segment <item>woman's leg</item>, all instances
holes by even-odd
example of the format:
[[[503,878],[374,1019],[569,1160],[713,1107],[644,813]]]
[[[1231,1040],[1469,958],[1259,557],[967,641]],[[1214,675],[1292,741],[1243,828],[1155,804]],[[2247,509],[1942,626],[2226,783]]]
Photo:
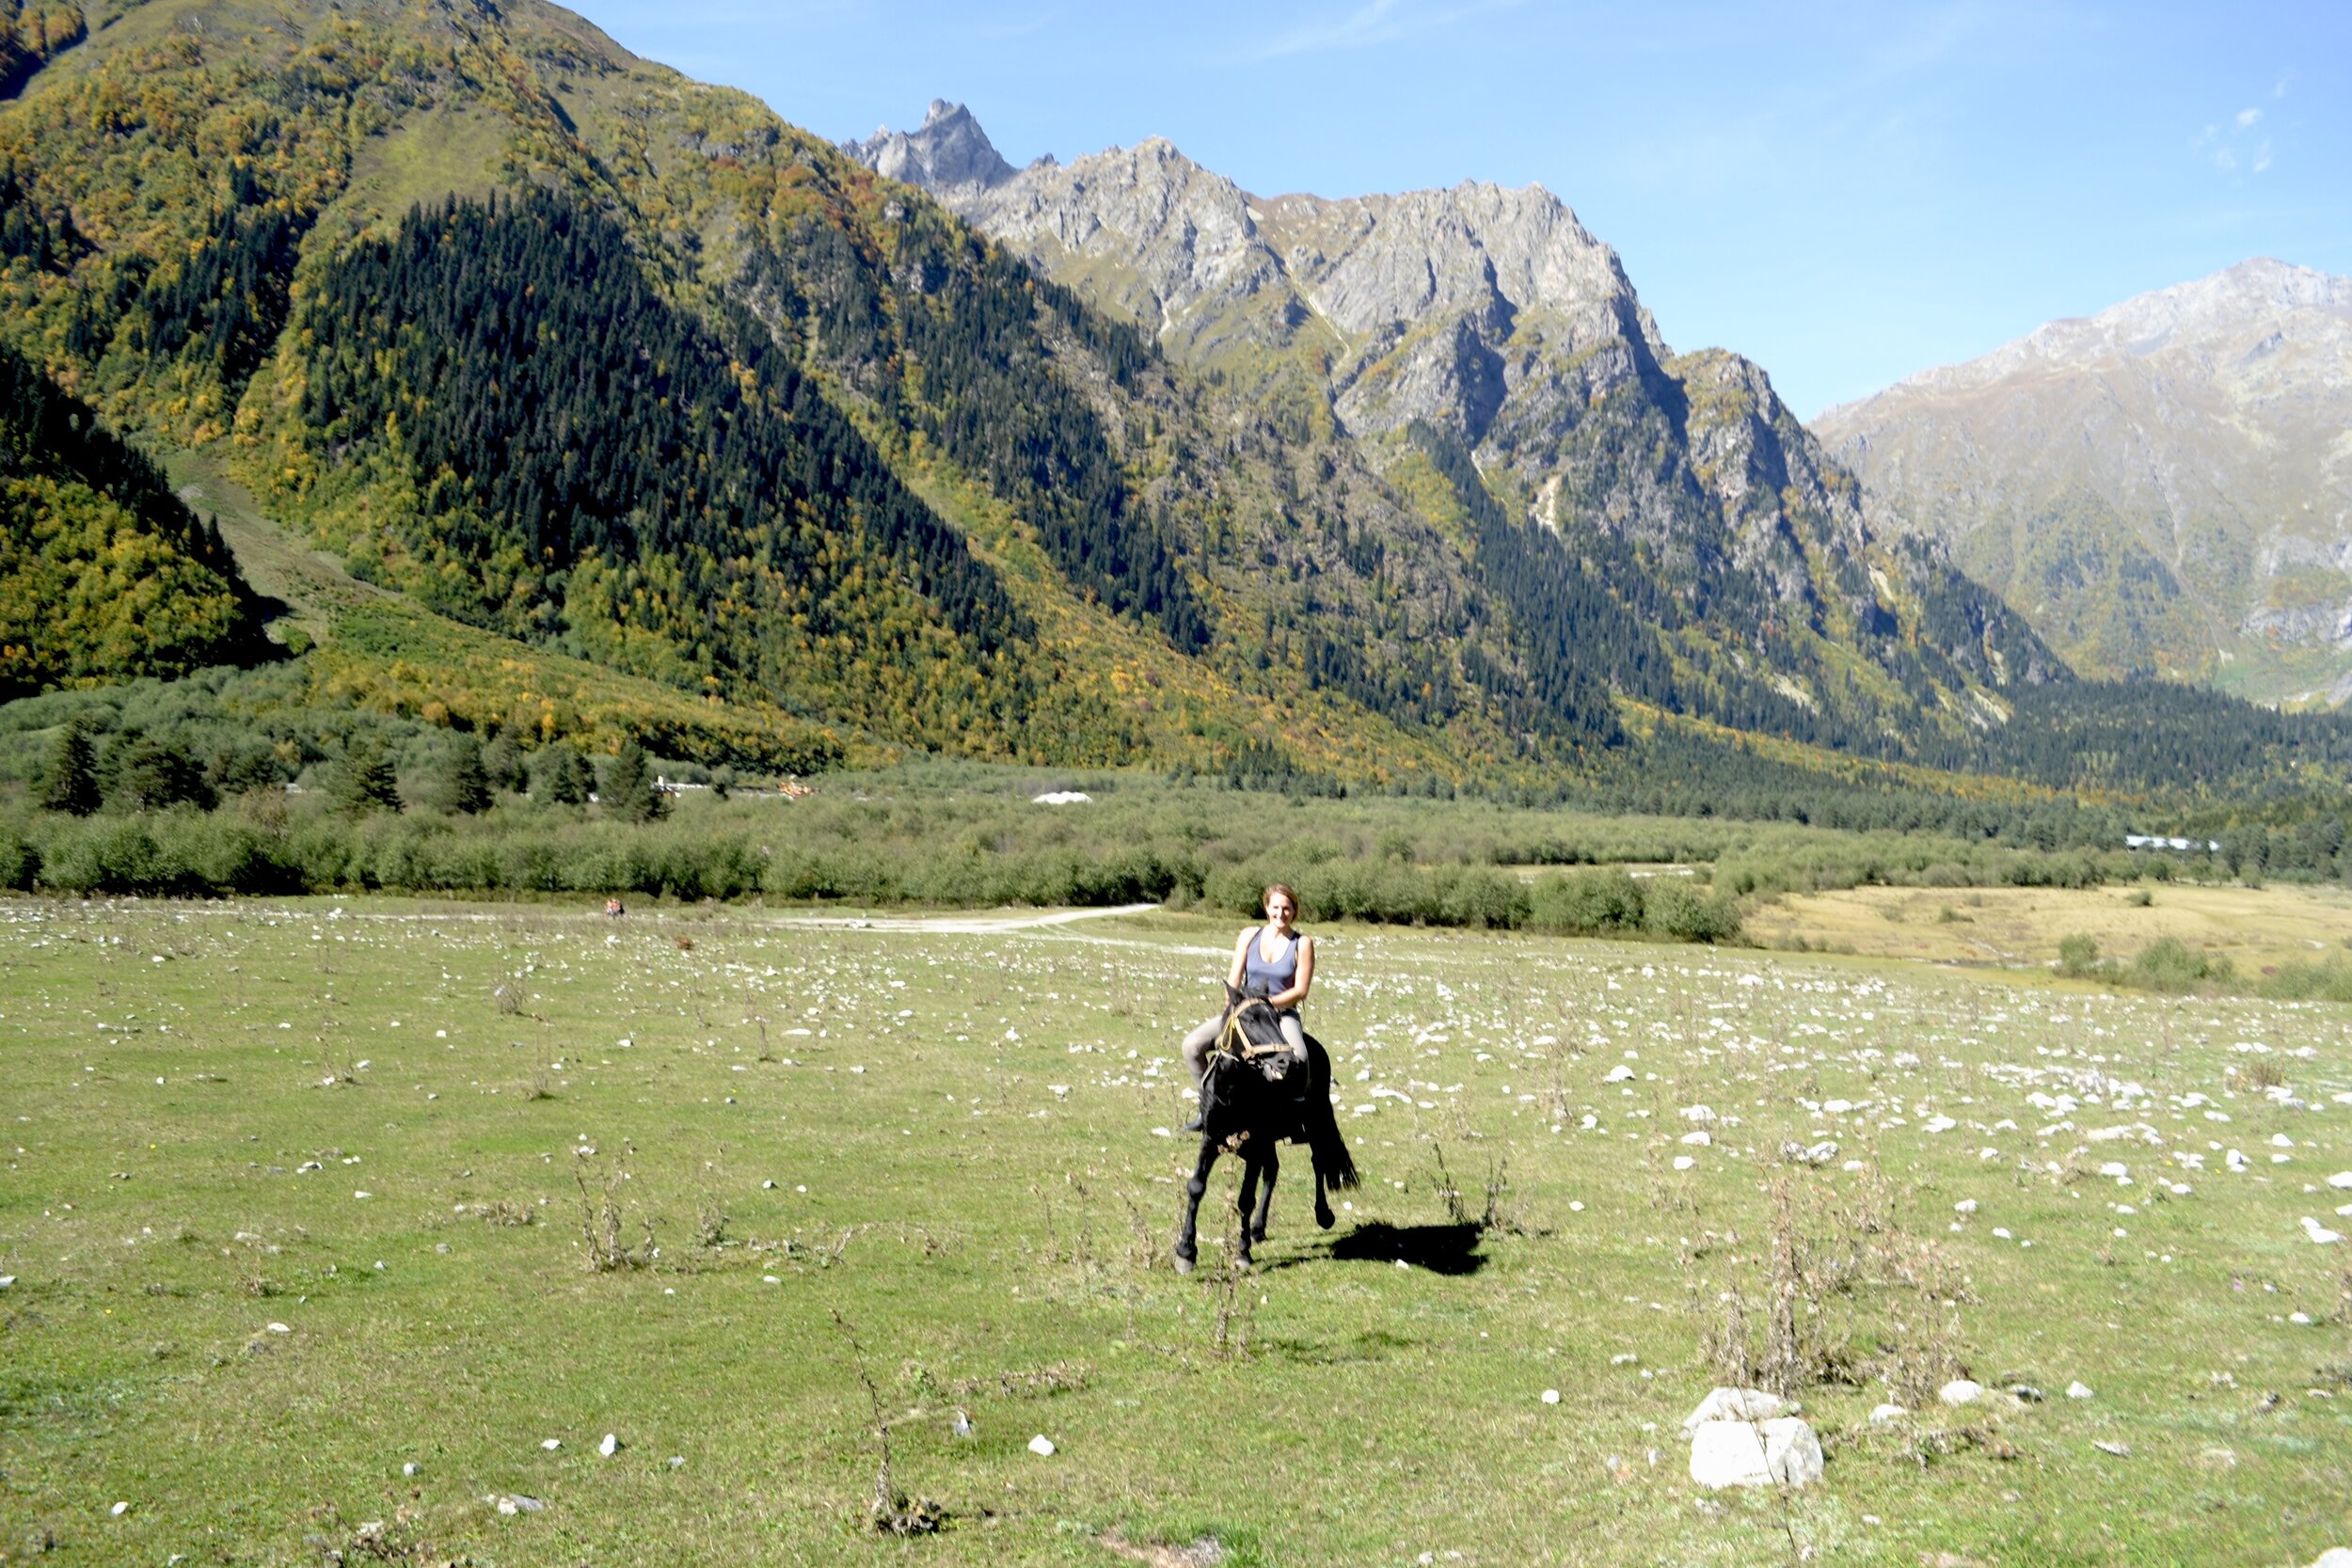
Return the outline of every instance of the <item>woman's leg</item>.
[[[1284,1011],[1278,1015],[1278,1021],[1284,1038],[1293,1055],[1302,1067],[1308,1060],[1301,1022],[1295,1011]]]
[[[1180,1048],[1184,1064],[1196,1085],[1201,1081],[1205,1070],[1205,1058],[1216,1038],[1224,1021],[1221,1013],[1206,1020],[1185,1037]]]

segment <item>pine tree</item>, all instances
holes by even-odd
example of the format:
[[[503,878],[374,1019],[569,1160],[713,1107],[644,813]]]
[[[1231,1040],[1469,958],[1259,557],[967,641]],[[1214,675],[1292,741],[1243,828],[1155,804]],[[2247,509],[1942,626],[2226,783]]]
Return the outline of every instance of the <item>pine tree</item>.
[[[624,821],[644,823],[666,815],[668,804],[667,796],[657,787],[647,754],[633,739],[624,744],[607,770],[598,801],[607,814]]]
[[[101,798],[94,750],[79,724],[70,724],[60,733],[54,750],[39,802],[43,809],[81,816],[89,816],[99,808]]]
[[[175,741],[133,736],[125,740],[117,754],[115,768],[116,789],[121,802],[135,810],[159,810],[184,803],[209,810],[216,803],[216,796],[198,761],[184,746]]]
[[[474,815],[487,810],[495,802],[490,776],[485,766],[482,747],[469,736],[458,736],[442,761],[436,783],[433,803],[440,810],[453,814]]]
[[[526,787],[527,781],[523,751],[510,729],[501,733],[484,751],[483,760],[488,782],[495,790],[519,791]]]
[[[371,738],[350,741],[333,777],[330,791],[336,808],[348,814],[360,815],[378,810],[399,811],[401,802],[394,762],[378,742]]]
[[[591,778],[586,764],[568,742],[558,741],[540,751],[532,770],[532,797],[549,803],[568,805],[585,804],[590,791]]]

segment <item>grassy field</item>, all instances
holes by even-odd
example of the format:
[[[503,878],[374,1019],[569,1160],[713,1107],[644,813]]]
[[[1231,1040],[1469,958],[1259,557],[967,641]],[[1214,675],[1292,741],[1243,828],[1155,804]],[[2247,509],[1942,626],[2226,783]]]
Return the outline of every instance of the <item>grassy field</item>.
[[[1300,1170],[1287,1172],[1259,1274],[1174,1275],[1165,1260],[1188,1154],[1174,1039],[1207,1005],[1231,923],[1154,913],[1054,926],[824,926],[741,908],[640,911],[618,924],[560,909],[354,902],[0,906],[0,1554],[52,1543],[68,1563],[582,1562],[1398,1563],[2298,1563],[2352,1538],[2352,1245],[2313,1245],[2300,1220],[2344,1227],[2327,1177],[2352,1167],[2352,1012],[2318,1006],[2079,994],[1916,966],[1458,933],[1330,928],[1310,1022],[1336,1050],[1343,1122],[1367,1180],[1328,1236],[1312,1231]],[[1773,1284],[1830,1461],[1821,1485],[1788,1494],[1699,1492],[1676,1427],[1728,1359],[1770,1351]],[[872,1531],[877,1407],[888,1423],[893,1484],[949,1514],[944,1536],[902,1542]],[[1923,1391],[1960,1371],[2048,1394],[1945,1409]],[[1867,1413],[1894,1390],[1918,1413],[1882,1428]],[[1748,1313],[1742,1349],[1726,1352],[1728,1296]]]
[[[2104,955],[2128,958],[2163,937],[2176,938],[2194,948],[2231,959],[2242,975],[2256,977],[2284,963],[2342,957],[2352,937],[2352,891],[2336,884],[2246,886],[2175,883],[2074,890],[2036,888],[1938,889],[1871,887],[1786,896],[1757,906],[1745,922],[1751,938],[1768,946],[1791,946],[1798,941],[1837,952],[1951,963],[2040,967],[2056,958],[2060,940],[2074,933],[2091,936]]]

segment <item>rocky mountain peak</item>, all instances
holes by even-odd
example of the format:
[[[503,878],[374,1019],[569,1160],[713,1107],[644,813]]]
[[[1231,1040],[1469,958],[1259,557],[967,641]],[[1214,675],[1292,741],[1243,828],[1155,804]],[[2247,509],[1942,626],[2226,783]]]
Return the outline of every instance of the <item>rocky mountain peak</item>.
[[[881,127],[866,140],[841,142],[843,150],[888,178],[934,191],[967,187],[987,188],[1011,179],[1017,171],[1003,158],[966,106],[938,99],[931,100],[921,126],[912,134]]]

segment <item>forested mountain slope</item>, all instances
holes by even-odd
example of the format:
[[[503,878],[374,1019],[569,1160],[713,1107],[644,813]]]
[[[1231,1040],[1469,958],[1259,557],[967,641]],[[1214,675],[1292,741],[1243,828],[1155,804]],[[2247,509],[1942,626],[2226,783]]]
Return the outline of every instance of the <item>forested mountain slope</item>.
[[[725,697],[753,694],[893,740],[991,755],[1093,761],[1216,756],[1262,736],[1364,775],[1532,751],[1563,757],[1614,732],[1607,695],[1525,714],[1518,657],[1442,535],[1342,445],[1295,448],[906,189],[889,184],[744,98],[634,60],[570,14],[540,6],[300,6],[262,18],[208,0],[158,0],[108,12],[0,116],[8,209],[6,327],[125,424],[183,442],[224,442],[263,499],[369,573],[450,613]],[[469,336],[444,341],[428,296],[462,280]],[[485,248],[479,266],[437,256],[429,234],[454,224]],[[544,193],[518,207],[445,206],[523,184]],[[587,310],[627,312],[626,331],[576,333]],[[648,334],[676,356],[619,363]],[[584,383],[621,396],[621,409],[589,410]]]
[[[172,675],[252,657],[261,648],[260,608],[214,526],[182,503],[151,463],[104,429],[88,407],[60,390],[13,349],[0,342],[0,701],[45,689],[145,675]]]
[[[1947,541],[1963,565],[2005,594],[2056,647],[2086,672],[2207,679],[2263,699],[2352,691],[2352,280],[2259,258],[2193,283],[2149,293],[2087,319],[2053,323],[1973,362],[1927,372],[1813,421],[1823,441],[1863,479],[1874,522]]]

